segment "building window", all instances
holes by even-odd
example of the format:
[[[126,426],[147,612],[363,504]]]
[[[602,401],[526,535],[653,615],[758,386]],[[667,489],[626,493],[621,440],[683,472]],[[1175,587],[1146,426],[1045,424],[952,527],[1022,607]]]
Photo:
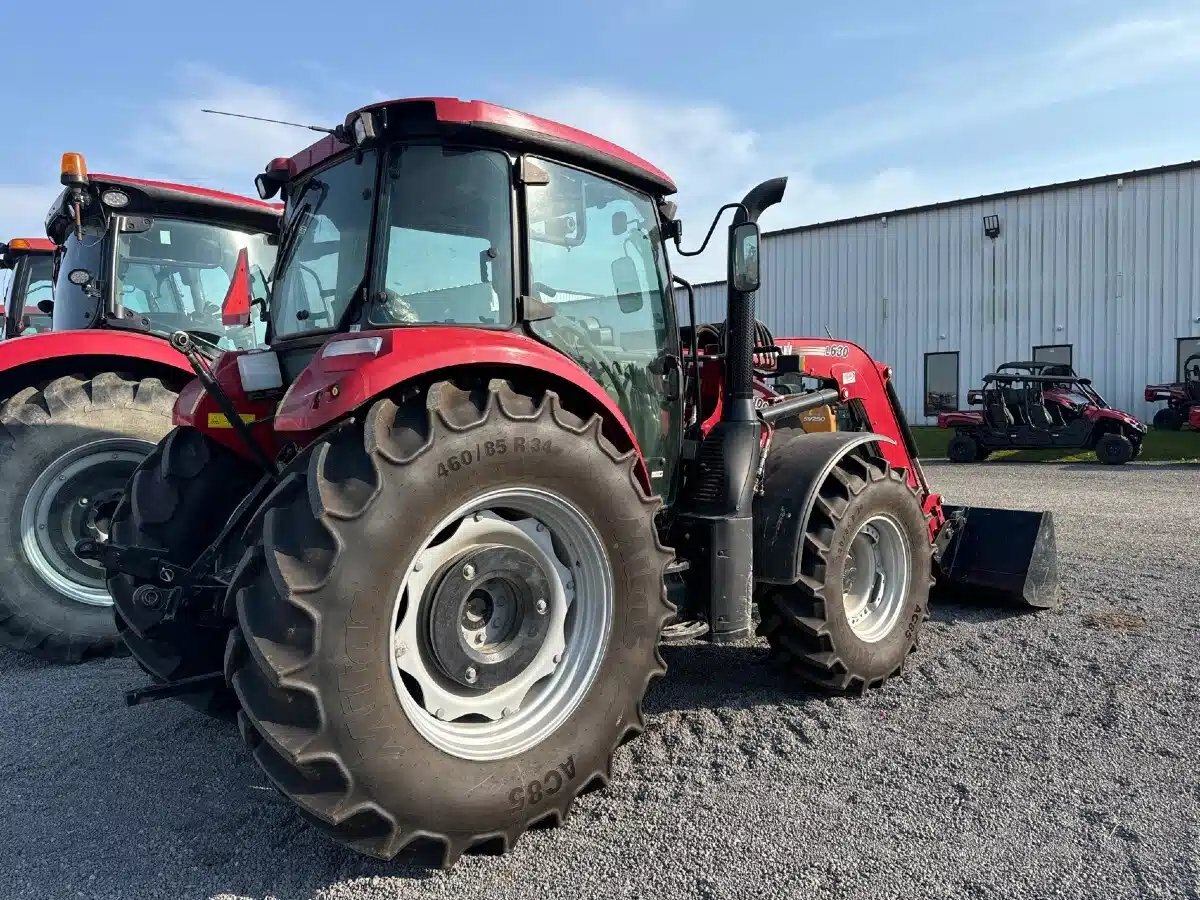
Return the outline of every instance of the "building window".
[[[1187,372],[1185,372],[1185,365],[1190,358],[1195,355],[1200,355],[1200,336],[1196,337],[1177,338],[1177,380],[1181,382],[1187,381]],[[1200,360],[1193,360],[1190,367],[1200,364]]]
[[[1058,345],[1041,345],[1033,347],[1033,361],[1059,364],[1069,367],[1073,365],[1073,355],[1072,344],[1060,344]]]
[[[933,416],[942,411],[952,411],[959,408],[959,352],[954,352],[925,353],[925,416]]]

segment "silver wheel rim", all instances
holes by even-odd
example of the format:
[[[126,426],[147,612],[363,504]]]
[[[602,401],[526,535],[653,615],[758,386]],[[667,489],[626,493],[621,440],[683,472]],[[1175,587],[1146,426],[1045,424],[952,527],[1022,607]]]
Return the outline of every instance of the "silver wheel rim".
[[[901,525],[889,515],[879,514],[869,519],[860,526],[851,541],[843,572],[843,599],[848,623],[857,637],[868,643],[878,642],[892,632],[905,604],[911,578],[908,540]]]
[[[458,508],[431,529],[408,568],[395,602],[392,620],[390,655],[393,683],[402,708],[418,732],[435,747],[451,755],[468,760],[496,760],[518,755],[544,740],[569,718],[591,687],[604,658],[613,621],[613,576],[602,538],[586,515],[562,496],[537,488],[509,488],[487,493]],[[460,560],[487,549],[512,549],[536,561],[548,590],[534,613],[526,603],[526,616],[546,616],[531,660],[510,680],[481,691],[449,679],[434,656],[428,618],[440,576],[465,569]],[[479,611],[468,602],[462,616],[463,640],[496,641],[496,632],[506,629],[518,638],[525,629],[525,621],[512,622],[512,604],[506,603],[504,590],[496,590],[491,607],[501,624],[473,619]]]
[[[74,553],[74,544],[81,539],[108,540],[108,521],[132,472],[154,447],[153,443],[122,438],[96,441],[72,449],[55,460],[38,476],[26,496],[21,513],[21,540],[25,558],[43,582],[64,597],[91,606],[112,606],[112,600],[106,588],[104,569],[94,561],[79,559]]]

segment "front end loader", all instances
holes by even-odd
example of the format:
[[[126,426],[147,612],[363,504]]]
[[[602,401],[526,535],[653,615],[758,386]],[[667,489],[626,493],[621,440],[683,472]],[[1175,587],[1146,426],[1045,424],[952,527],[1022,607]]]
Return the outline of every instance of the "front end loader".
[[[728,233],[729,305],[724,324],[680,330],[673,296],[667,244],[683,252],[670,178],[646,161],[592,134],[484,102],[424,98],[375,104],[353,112],[332,134],[292,158],[274,160],[257,180],[262,197],[283,193],[287,207],[271,292],[269,349],[225,353],[210,366],[192,354],[198,378],[178,396],[174,430],[137,471],[113,520],[112,541],[78,548],[104,563],[120,621],[164,654],[190,654],[194,674],[130,692],[130,703],[171,695],[224,695],[261,770],[316,825],[347,846],[387,860],[418,840],[437,844],[447,866],[472,847],[510,848],[530,826],[561,823],[577,795],[607,783],[614,749],[643,731],[642,695],[665,670],[658,641],[668,621],[699,621],[716,644],[750,638],[757,603],[762,633],[803,684],[853,692],[884,684],[914,648],[935,578],[1041,607],[1055,597],[1053,536],[1048,514],[946,509],[928,487],[890,386],[891,371],[848,342],[772,339],[755,321],[760,215],[783,196],[784,180],[765,182],[735,204]],[[163,509],[213,531],[205,548],[162,540]],[[848,428],[809,434],[799,424],[807,410],[836,408]],[[230,515],[210,514],[235,472],[247,489]],[[249,305],[236,282],[225,300],[226,317],[236,322]],[[776,377],[804,373],[814,390],[773,390]],[[1000,539],[1027,543],[1005,555],[987,552]]]

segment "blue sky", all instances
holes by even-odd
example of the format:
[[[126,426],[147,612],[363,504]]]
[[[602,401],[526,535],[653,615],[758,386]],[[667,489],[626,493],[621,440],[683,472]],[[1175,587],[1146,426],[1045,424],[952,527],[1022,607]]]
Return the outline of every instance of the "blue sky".
[[[355,106],[386,97],[439,94],[493,100],[593,130],[646,156],[675,176],[689,235],[701,235],[713,210],[765,176],[790,175],[789,198],[762,223],[773,228],[1000,190],[1200,158],[1200,4],[967,0],[953,3],[619,0],[605,2],[397,3],[392,0],[277,5],[215,0],[200,6],[154,2],[82,3],[66,0],[48,18],[45,6],[21,3],[5,11],[0,49],[4,65],[4,141],[0,142],[0,238],[40,230],[46,208],[57,191],[57,158],[65,149],[82,151],[93,170],[186,181],[248,193],[264,162],[306,145],[310,132],[202,115],[201,106],[333,125]],[[678,268],[696,278],[719,276],[721,260],[710,257]]]

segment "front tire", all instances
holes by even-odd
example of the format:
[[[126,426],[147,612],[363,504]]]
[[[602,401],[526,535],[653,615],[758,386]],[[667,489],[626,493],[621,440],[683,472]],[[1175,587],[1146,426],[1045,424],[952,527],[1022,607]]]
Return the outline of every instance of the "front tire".
[[[96,563],[79,559],[73,552],[76,541],[86,538],[107,540],[112,515],[131,472],[169,429],[174,394],[153,377],[131,382],[108,371],[89,378],[59,377],[40,389],[29,386],[8,399],[0,411],[0,643],[52,661],[70,662],[122,652],[101,567]]]
[[[987,452],[983,451],[975,439],[967,435],[955,434],[951,439],[947,447],[947,456],[951,462],[960,464],[978,461],[982,451],[986,459]]]
[[[1131,440],[1123,434],[1109,432],[1101,436],[1097,442],[1095,449],[1095,454],[1100,462],[1107,465],[1122,465],[1134,458],[1134,446]]]
[[[238,721],[257,761],[277,788],[336,841],[386,860],[420,837],[441,845],[445,866],[474,845],[508,848],[532,825],[560,823],[581,791],[607,784],[614,749],[643,730],[641,702],[649,682],[666,671],[657,650],[659,631],[670,612],[663,575],[670,556],[659,541],[653,519],[659,505],[637,482],[634,453],[619,454],[602,434],[598,415],[585,422],[564,408],[554,393],[519,393],[507,381],[461,387],[444,381],[399,406],[387,399],[376,402],[362,422],[322,438],[273,493],[251,527],[250,547],[233,588],[239,623],[229,642],[228,672],[242,706]],[[481,655],[472,656],[472,641],[487,634]],[[488,579],[501,571],[508,587]]]
[[[918,497],[901,470],[891,468],[879,457],[854,451],[839,461],[821,487],[802,542],[801,576],[794,585],[760,585],[757,595],[762,618],[758,633],[768,639],[775,660],[800,679],[827,690],[864,692],[900,673],[927,616],[932,559],[927,523]]]
[[[112,539],[117,545],[159,549],[172,563],[190,566],[216,537],[240,501],[251,491],[260,473],[253,464],[192,428],[175,428],[133,473],[129,488],[113,516]],[[127,574],[114,574],[107,579],[113,601],[116,627],[137,663],[157,681],[164,682],[221,671],[229,627],[213,623],[208,626],[178,619],[165,623],[146,624],[145,613],[133,596],[142,582]],[[230,690],[223,689],[184,696],[186,703],[220,718],[232,714],[235,704]]]

